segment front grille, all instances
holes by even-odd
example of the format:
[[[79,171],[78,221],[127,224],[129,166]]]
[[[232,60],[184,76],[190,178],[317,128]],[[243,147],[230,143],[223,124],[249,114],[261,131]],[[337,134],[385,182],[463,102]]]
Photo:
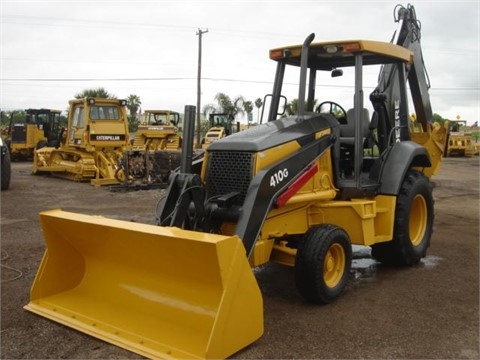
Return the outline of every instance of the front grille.
[[[22,125],[16,125],[13,127],[12,136],[12,141],[13,143],[17,143],[19,142],[21,143],[26,141],[26,126]]]
[[[206,187],[209,198],[234,192],[241,193],[233,200],[233,204],[241,206],[245,199],[249,185],[253,175],[253,154],[249,152],[222,151],[210,152],[206,178]]]

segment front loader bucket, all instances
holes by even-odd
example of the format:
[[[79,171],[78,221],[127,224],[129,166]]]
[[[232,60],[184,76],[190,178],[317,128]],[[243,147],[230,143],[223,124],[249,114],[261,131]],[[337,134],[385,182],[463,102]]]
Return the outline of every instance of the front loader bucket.
[[[261,337],[263,330],[263,304],[257,282],[248,263],[244,246],[239,238],[189,231],[171,227],[162,227],[65,212],[61,210],[41,212],[40,217],[47,248],[32,287],[30,301],[25,309],[149,358],[226,358]]]

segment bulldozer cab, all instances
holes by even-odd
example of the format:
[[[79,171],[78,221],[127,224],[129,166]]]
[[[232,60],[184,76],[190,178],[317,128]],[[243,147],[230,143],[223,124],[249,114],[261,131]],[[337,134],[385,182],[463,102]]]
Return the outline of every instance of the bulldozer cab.
[[[69,122],[66,137],[66,144],[69,146],[86,149],[91,149],[92,147],[105,148],[119,147],[128,145],[129,138],[128,127],[128,123],[125,110],[126,100],[92,98],[70,100]]]
[[[160,125],[164,125],[170,126],[168,125],[178,126],[180,119],[180,113],[170,110],[145,110],[143,125],[155,126]]]

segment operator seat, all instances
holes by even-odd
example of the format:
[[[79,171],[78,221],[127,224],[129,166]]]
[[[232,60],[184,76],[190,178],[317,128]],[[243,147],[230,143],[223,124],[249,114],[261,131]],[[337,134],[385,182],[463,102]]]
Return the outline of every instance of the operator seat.
[[[348,109],[346,116],[347,124],[340,124],[340,159],[339,163],[340,169],[340,178],[347,179],[354,177],[355,159],[355,153],[354,149],[355,139],[355,113],[354,109]],[[360,143],[364,146],[365,139],[368,137],[370,129],[369,114],[368,109],[363,109],[361,113],[362,114],[361,125],[361,130],[362,138]]]
[[[354,126],[355,120],[355,113],[354,109],[349,109],[346,115],[347,123],[340,125],[340,144],[343,146],[352,146],[352,148],[354,144],[355,130]],[[362,116],[361,123],[362,127],[361,131],[363,139],[361,143],[363,144],[364,141],[368,136],[370,129],[369,114],[368,109],[364,108],[362,111]]]

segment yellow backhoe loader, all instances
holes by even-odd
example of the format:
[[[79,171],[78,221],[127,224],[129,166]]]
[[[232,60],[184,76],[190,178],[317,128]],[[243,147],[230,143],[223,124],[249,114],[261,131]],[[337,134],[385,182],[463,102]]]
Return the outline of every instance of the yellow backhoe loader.
[[[277,68],[267,121],[260,125],[213,142],[206,151],[205,157],[197,162],[189,161],[190,149],[184,148],[180,170],[170,176],[168,193],[159,203],[155,214],[159,227],[55,210],[40,213],[47,249],[32,288],[28,310],[150,358],[223,358],[231,356],[260,337],[263,332],[262,296],[251,269],[271,261],[292,266],[299,294],[308,302],[328,303],[340,296],[349,276],[353,244],[371,246],[373,256],[380,262],[408,266],[419,263],[429,247],[434,219],[434,204],[430,179],[439,169],[445,140],[444,128],[434,123],[420,44],[420,29],[413,6],[396,8],[396,20],[400,27],[391,43],[357,40],[313,43],[314,35],[308,36],[302,45],[282,47],[270,50],[270,58],[276,62]],[[337,102],[327,100],[314,107],[314,99],[330,95],[330,91],[315,93],[327,75],[340,75],[344,71],[353,74],[352,92],[353,106],[348,112]],[[298,113],[292,116],[279,117],[285,73],[293,70],[299,73]],[[363,73],[366,67],[377,65],[381,68],[378,85],[370,95],[372,114],[365,108]],[[408,94],[412,96],[421,131],[411,135],[409,130]],[[196,107],[186,106],[186,126],[194,117]],[[193,138],[193,131],[185,129],[184,139]],[[375,146],[377,151],[364,151]]]

